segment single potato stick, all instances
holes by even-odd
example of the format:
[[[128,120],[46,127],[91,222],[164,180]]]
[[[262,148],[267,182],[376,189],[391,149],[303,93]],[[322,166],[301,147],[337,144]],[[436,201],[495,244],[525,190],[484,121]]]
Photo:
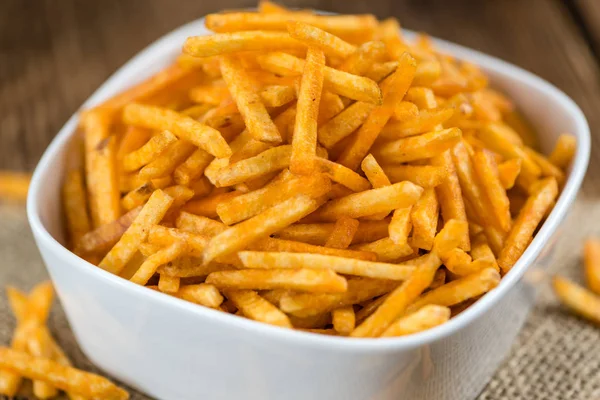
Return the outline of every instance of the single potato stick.
[[[316,160],[316,166],[318,171],[327,175],[332,181],[337,182],[355,192],[360,192],[369,189],[371,186],[368,181],[355,172],[344,166],[335,162],[319,157]]]
[[[433,131],[415,136],[404,138],[378,146],[373,152],[374,156],[388,163],[399,163],[408,162],[435,157],[436,156],[451,148],[460,141],[462,134],[461,130],[457,128],[451,128],[438,131]]]
[[[140,285],[145,285],[155,273],[159,266],[172,261],[183,253],[187,245],[183,240],[176,240],[169,246],[155,253],[148,257],[135,273],[130,280],[131,281]]]
[[[216,287],[213,285],[205,283],[183,286],[172,296],[197,304],[212,308],[219,307],[223,302],[223,297]]]
[[[334,223],[321,223],[317,224],[299,224],[290,226],[280,231],[276,234],[279,238],[284,239],[308,243],[315,245],[324,245],[334,228]],[[384,238],[388,235],[388,230],[389,220],[383,220],[379,221],[361,221],[358,230],[353,239],[353,244],[375,241]]]
[[[407,314],[418,310],[425,306],[434,304],[435,305],[449,307],[459,304],[469,299],[477,297],[488,292],[497,286],[500,281],[500,274],[494,268],[487,268],[480,271],[462,278],[447,283],[422,295],[413,302],[406,310]]]
[[[0,367],[7,369],[32,379],[42,380],[60,389],[90,398],[100,398],[108,400],[114,399],[115,400],[128,399],[129,395],[126,391],[116,386],[105,378],[70,367],[62,365],[57,362],[28,355],[24,352],[10,349],[4,347],[0,347]]]
[[[308,292],[321,293],[341,293],[347,291],[347,281],[343,278],[330,270],[299,269],[291,270],[271,269],[273,270],[241,270],[219,271],[211,273],[206,279],[206,283],[212,284],[219,288],[228,289],[267,290],[281,288]]]
[[[357,101],[347,107],[341,112],[332,118],[320,127],[317,134],[319,143],[329,150],[341,140],[345,138],[361,126],[376,106],[372,103]]]
[[[412,207],[410,215],[412,226],[412,233],[411,242],[412,246],[423,249],[428,250],[432,249],[435,235],[437,231],[437,227],[439,215],[439,203],[437,199],[436,193],[433,188],[425,189],[421,196]]]
[[[259,269],[295,269],[299,268],[316,269],[329,269],[338,273],[346,275],[353,275],[374,278],[393,280],[405,280],[414,272],[415,268],[413,265],[392,264],[359,260],[318,254],[301,253],[240,251],[238,254],[242,262],[246,268]]]
[[[353,337],[379,337],[406,309],[432,282],[435,273],[441,264],[441,260],[433,253],[429,253],[424,261],[417,268],[410,277],[391,293],[375,312],[359,325],[350,335]]]
[[[565,170],[570,164],[572,160],[575,155],[577,144],[575,137],[569,134],[563,134],[559,136],[559,137],[552,152],[548,158],[550,162],[559,168]]]
[[[245,122],[246,128],[255,139],[266,142],[277,143],[282,141],[281,135],[273,122],[260,98],[259,94],[253,87],[250,80],[240,62],[237,58],[230,56],[225,56],[221,58],[221,73],[230,91]]]
[[[385,174],[387,175],[391,182],[396,183],[402,181],[410,181],[424,188],[437,188],[445,183],[452,171],[452,170],[443,166],[421,165],[384,165],[382,168]]]
[[[292,142],[292,152],[290,160],[290,171],[295,174],[304,175],[308,175],[315,172],[315,165],[317,138],[317,119],[319,111],[319,107],[323,86],[325,62],[325,56],[322,50],[311,46],[308,50],[303,72],[298,96],[297,109]]]
[[[227,157],[231,155],[231,150],[220,132],[189,117],[168,109],[163,108],[132,103],[128,105],[124,108],[123,115],[124,122],[128,124],[143,126],[149,128],[169,131],[180,138],[186,140],[203,149],[216,157]]]
[[[286,328],[292,328],[292,324],[287,316],[275,306],[263,298],[253,290],[227,290],[225,294],[230,301],[240,310],[242,311],[243,315],[251,319],[269,324]]]
[[[546,178],[539,183],[534,193],[530,195],[515,221],[498,258],[498,263],[503,273],[507,272],[513,267],[528,245],[536,228],[545,216],[555,200],[558,194],[558,186],[555,178]]]
[[[166,275],[161,274],[159,278],[158,287],[159,291],[166,293],[171,293],[169,294],[175,293],[179,290],[181,282],[179,277],[174,277]]]
[[[337,57],[343,59],[349,56],[356,51],[356,47],[340,38],[316,27],[300,21],[290,21],[287,25],[288,32],[291,37],[305,43],[308,47],[312,46],[317,47],[324,52],[327,57]]]
[[[159,189],[154,192],[149,199],[131,225],[126,231],[115,245],[101,261],[99,267],[114,274],[119,274],[131,259],[137,250],[140,244],[146,239],[150,227],[160,222],[173,202],[173,198],[169,196]]]
[[[28,190],[31,178],[30,174],[19,173],[0,171],[0,199],[8,199],[20,201],[26,201]]]
[[[392,262],[401,258],[409,256],[414,253],[414,249],[409,245],[397,245],[389,236],[384,238],[380,239],[373,242],[357,244],[352,246],[352,249],[361,251],[372,252],[376,254],[378,261],[387,262]]]
[[[185,42],[183,48],[183,53],[196,57],[206,57],[231,53],[236,53],[242,51],[252,51],[301,50],[306,49],[306,45],[283,32],[272,32],[256,30],[245,32],[220,33],[206,36],[196,36],[188,37]]]
[[[352,306],[346,306],[341,308],[335,309],[332,313],[332,323],[335,330],[339,333],[343,335],[347,335],[353,331],[355,327],[355,314],[354,310]]]
[[[421,332],[442,324],[450,319],[451,312],[449,308],[435,305],[427,305],[419,310],[395,321],[381,336],[386,337],[403,336]]]
[[[338,66],[339,70],[358,75],[364,76],[370,72],[373,63],[378,62],[385,61],[386,53],[385,44],[380,41],[370,41],[362,44]]]
[[[196,148],[193,144],[184,140],[178,140],[173,144],[163,153],[154,160],[145,166],[139,171],[139,175],[144,181],[167,177],[182,163],[188,159],[194,152]]]
[[[358,229],[359,225],[359,221],[348,217],[342,217],[335,222],[333,230],[326,243],[325,242],[325,247],[344,249],[348,248],[352,242],[352,240]]]
[[[505,190],[511,189],[514,185],[521,171],[522,160],[518,158],[514,158],[506,161],[498,165],[498,172],[500,181]]]
[[[344,215],[352,218],[356,218],[388,211],[389,212],[394,209],[407,207],[413,205],[421,195],[423,189],[409,182],[401,182],[396,184],[349,195],[342,198],[330,201],[322,207],[314,214],[316,219],[328,221],[334,221]]]
[[[263,88],[260,93],[261,100],[266,107],[279,107],[287,104],[291,102],[297,98],[296,90],[293,86],[275,85],[271,85]]]
[[[411,214],[412,207],[407,207],[394,210],[388,229],[389,233],[389,238],[395,245],[405,247],[408,245],[408,237],[410,233],[412,228]]]
[[[600,298],[592,292],[578,285],[563,277],[555,276],[552,281],[555,294],[556,294],[563,304],[578,315],[596,324],[600,324]]]
[[[68,172],[62,187],[63,207],[65,214],[70,241],[72,246],[76,247],[84,235],[90,231],[90,220],[87,208],[87,201],[82,172],[78,169],[73,169]]]
[[[443,123],[453,116],[454,111],[446,108],[437,108],[439,109],[427,110],[420,110],[418,114],[412,118],[390,122],[381,130],[381,138],[387,140],[392,140],[409,137],[433,131],[438,125]]]
[[[586,282],[590,290],[597,294],[600,294],[600,240],[593,238],[589,238],[585,241],[584,248],[584,263]]]
[[[214,158],[212,155],[202,149],[197,149],[181,164],[176,167],[173,173],[175,182],[180,185],[190,185],[192,181],[200,177],[206,168]]]
[[[204,251],[203,259],[206,264],[217,257],[231,254],[244,248],[248,245],[257,240],[268,236],[287,226],[288,226],[315,210],[320,205],[317,201],[304,195],[299,195],[278,204],[259,214],[224,231],[211,239]]]
[[[283,145],[266,150],[257,155],[237,162],[229,165],[220,170],[218,174],[218,181],[216,186],[230,186],[250,180],[270,173],[279,171],[289,166],[292,152],[292,145]]]
[[[124,171],[129,172],[137,170],[150,162],[177,140],[177,137],[170,132],[166,130],[154,136],[146,143],[141,147],[134,151],[125,155],[122,162]]]

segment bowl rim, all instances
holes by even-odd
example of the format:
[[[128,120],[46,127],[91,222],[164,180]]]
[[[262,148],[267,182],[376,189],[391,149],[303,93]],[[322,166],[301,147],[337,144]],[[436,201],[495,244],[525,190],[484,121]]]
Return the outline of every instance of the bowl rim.
[[[554,208],[528,247],[512,269],[503,278],[497,287],[459,315],[442,325],[417,334],[393,338],[360,338],[336,337],[280,328],[216,311],[147,289],[101,269],[80,258],[57,241],[47,230],[41,221],[38,204],[43,198],[41,191],[43,178],[48,174],[53,160],[75,134],[79,111],[75,112],[65,124],[43,154],[33,174],[27,201],[27,215],[38,246],[42,244],[59,258],[63,259],[83,273],[89,273],[108,284],[130,290],[155,302],[162,302],[166,305],[220,323],[229,324],[230,328],[261,334],[276,340],[286,340],[291,344],[304,345],[322,349],[374,353],[416,348],[445,338],[467,327],[489,310],[511,290],[540,253],[555,232],[575,199],[587,169],[590,153],[590,130],[584,114],[574,101],[558,88],[534,74],[507,62],[472,49],[433,37],[435,47],[460,59],[467,60],[515,80],[534,86],[547,97],[553,98],[575,119],[577,148],[570,174]],[[119,92],[123,86],[112,88],[121,76],[130,75],[149,60],[159,61],[175,48],[172,44],[191,33],[204,34],[208,32],[204,27],[204,17],[181,26],[161,37],[141,51],[115,72],[87,99],[81,108],[87,108]],[[415,31],[403,30],[407,37],[414,37]]]

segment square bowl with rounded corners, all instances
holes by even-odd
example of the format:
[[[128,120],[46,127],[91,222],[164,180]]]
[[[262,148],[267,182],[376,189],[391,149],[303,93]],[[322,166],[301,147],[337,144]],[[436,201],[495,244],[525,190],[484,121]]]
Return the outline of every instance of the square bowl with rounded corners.
[[[434,40],[438,50],[479,65],[489,76],[493,85],[509,95],[539,131],[543,151],[548,153],[560,132],[569,132],[577,137],[577,151],[565,185],[556,206],[518,262],[497,287],[465,311],[442,326],[407,337],[379,339],[357,339],[333,337],[282,329],[202,307],[147,289],[104,271],[78,257],[64,247],[60,190],[69,140],[76,130],[78,114],[71,117],[45,152],[34,173],[27,204],[28,217],[38,246],[75,335],[84,353],[103,371],[131,386],[159,399],[177,400],[212,399],[342,399],[347,400],[386,399],[472,399],[480,392],[508,352],[533,303],[536,290],[524,274],[530,267],[543,268],[551,262],[551,251],[561,222],[573,204],[587,167],[590,149],[589,127],[583,113],[569,97],[546,81],[509,63],[442,40]],[[163,37],[137,55],[105,82],[83,105],[84,110],[97,104],[165,67],[178,55],[187,36],[208,34],[202,18],[183,26]]]

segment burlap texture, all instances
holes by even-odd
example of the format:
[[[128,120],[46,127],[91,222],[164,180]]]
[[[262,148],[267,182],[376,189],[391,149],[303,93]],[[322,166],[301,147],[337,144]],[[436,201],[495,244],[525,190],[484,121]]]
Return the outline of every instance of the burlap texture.
[[[480,400],[510,399],[515,400],[586,400],[600,398],[600,329],[566,313],[557,303],[547,285],[547,281],[543,281],[538,303],[508,357],[479,397]],[[0,285],[0,344],[8,344],[15,324],[5,297],[4,284],[10,284],[27,291],[35,284],[47,278],[47,274],[37,251],[22,206],[0,206]],[[579,200],[573,212],[563,226],[563,234],[557,245],[556,261],[549,272],[559,272],[575,279],[581,279],[580,258],[582,240],[595,227],[583,228],[576,221],[595,221],[600,214],[600,209],[595,209],[583,199]],[[91,371],[98,372],[79,349],[60,306],[55,304],[49,320],[49,326],[53,334],[77,367]],[[131,391],[132,400],[148,399],[148,397]],[[22,398],[27,400],[29,387],[24,387]]]

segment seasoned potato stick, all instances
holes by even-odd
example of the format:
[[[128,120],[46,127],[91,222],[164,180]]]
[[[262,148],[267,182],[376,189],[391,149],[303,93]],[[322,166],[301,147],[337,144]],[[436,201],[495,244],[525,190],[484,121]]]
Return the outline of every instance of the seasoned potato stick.
[[[563,277],[555,276],[553,279],[553,285],[554,291],[561,301],[561,302],[578,315],[596,324],[600,324],[600,298],[590,291],[578,285]]]
[[[362,44],[339,65],[338,69],[352,74],[364,76],[369,73],[374,63],[384,61],[386,56],[385,43],[378,41],[370,41]]]
[[[228,289],[265,290],[282,288],[301,291],[319,293],[341,293],[347,291],[347,283],[345,279],[330,270],[300,269],[289,270],[275,269],[270,270],[241,270],[219,271],[211,273],[206,279],[206,283],[214,284],[217,288]]]
[[[356,51],[356,47],[340,38],[317,27],[300,21],[290,21],[287,25],[288,32],[291,37],[305,43],[308,47],[313,46],[318,48],[325,53],[326,57],[336,57],[344,59]]]
[[[365,75],[367,77],[377,82],[381,81],[392,74],[397,68],[399,64],[398,61],[390,61],[382,63],[376,63],[372,65],[369,70]]]
[[[191,118],[171,110],[163,108],[132,103],[126,106],[123,112],[123,118],[125,123],[133,125],[138,125],[153,129],[166,130],[183,139],[186,140],[203,149],[216,157],[227,157],[231,155],[231,150],[220,132]]]
[[[390,237],[386,237],[369,243],[363,243],[352,246],[352,249],[362,251],[372,252],[376,254],[378,261],[387,262],[391,262],[410,255],[414,252],[413,248],[409,245],[398,245],[392,241]]]
[[[559,168],[565,170],[570,164],[574,156],[576,151],[577,143],[575,137],[569,134],[563,134],[559,136],[552,152],[548,158],[550,162]]]
[[[388,211],[389,212],[394,209],[407,207],[413,205],[421,195],[423,189],[409,182],[401,182],[396,184],[349,195],[339,199],[333,200],[321,207],[315,215],[316,219],[328,221],[334,221],[344,215],[352,218],[356,218]]]
[[[346,249],[352,242],[352,240],[358,229],[359,225],[359,221],[348,217],[342,217],[335,222],[333,230],[326,243],[325,244],[326,247],[342,249]]]
[[[334,223],[322,223],[318,224],[299,224],[290,226],[277,233],[277,236],[283,239],[293,240],[308,243],[319,245],[324,245],[334,228]],[[381,221],[361,221],[358,230],[353,239],[353,244],[360,243],[369,242],[381,239],[388,236],[388,230],[389,220],[383,220]]]
[[[400,318],[393,323],[387,329],[381,336],[386,337],[403,336],[421,332],[442,324],[450,319],[451,310],[447,307],[432,305],[428,305],[415,312]]]
[[[185,242],[181,240],[176,240],[169,246],[153,254],[147,258],[135,273],[131,279],[131,281],[140,285],[145,285],[154,274],[160,265],[162,265],[172,261],[183,253],[187,246]]]
[[[497,286],[500,281],[500,275],[494,268],[488,268],[475,273],[448,283],[426,293],[421,296],[407,309],[407,313],[413,312],[427,305],[433,304],[448,307],[462,303],[462,302],[479,296],[488,292]]]
[[[394,74],[388,78],[388,84],[384,85],[384,95],[382,105],[375,108],[369,115],[364,123],[353,137],[350,143],[344,150],[337,161],[351,169],[356,169],[360,164],[363,159],[368,153],[379,134],[392,115],[395,104],[401,101],[411,84],[416,66],[416,61],[407,52],[399,59],[400,65]]]
[[[318,133],[318,140],[325,148],[330,149],[337,143],[349,135],[357,129],[364,123],[371,111],[375,108],[374,104],[359,101],[352,104],[345,109],[319,128]]]
[[[268,252],[243,251],[238,253],[241,260],[245,267],[256,269],[272,269],[276,268],[293,269],[301,268],[316,269],[330,269],[340,274],[361,276],[366,277],[393,280],[406,280],[412,273],[415,269],[413,265],[391,264],[379,262],[374,262],[317,254],[302,253]]]
[[[384,173],[388,176],[391,182],[396,183],[402,181],[410,181],[424,188],[431,188],[440,186],[445,182],[451,172],[445,165],[441,166],[423,165],[387,165],[383,167]]]
[[[498,264],[504,273],[508,272],[514,265],[525,250],[535,230],[554,202],[558,194],[558,186],[555,178],[546,178],[537,185],[537,189],[530,195],[515,221],[498,258]]]
[[[181,212],[176,221],[176,227],[184,231],[194,233],[205,235],[211,237],[216,235],[226,230],[228,227],[224,224],[204,216],[195,215],[187,212]]]
[[[315,176],[296,177],[268,185],[261,189],[250,192],[221,203],[217,204],[217,213],[222,221],[227,225],[231,225],[257,215],[272,206],[293,197],[299,192],[314,198],[318,197],[326,193],[330,187],[329,179],[323,175],[313,175]]]
[[[173,175],[176,183],[180,185],[191,185],[191,182],[201,176],[214,157],[202,149],[197,149],[181,164],[175,168]]]
[[[255,139],[260,141],[276,143],[281,142],[282,138],[261,100],[258,92],[253,88],[249,78],[246,73],[239,60],[234,57],[229,56],[221,58],[221,72],[244,120],[246,128]]]
[[[335,256],[368,261],[375,261],[377,257],[374,253],[366,251],[362,251],[342,249],[338,249],[313,245],[305,243],[274,238],[265,238],[248,247],[255,251],[278,252],[307,253]]]
[[[263,298],[253,290],[228,290],[225,294],[230,301],[248,318],[273,325],[288,328],[293,328],[289,318],[280,310],[268,301]]]
[[[437,231],[437,226],[439,214],[439,205],[435,191],[432,187],[424,190],[421,196],[413,206],[411,210],[412,235],[411,244],[415,247],[427,250],[432,250],[434,238]]]
[[[436,235],[432,252],[437,254],[438,256],[443,257],[449,252],[457,248],[460,243],[464,232],[469,230],[468,224],[466,221],[454,220],[448,220],[438,234]]]
[[[84,130],[85,158],[86,182],[89,195],[90,209],[94,228],[113,221],[120,217],[119,192],[116,172],[115,153],[115,138],[109,134],[109,117],[105,114],[101,114],[97,112],[87,112],[82,115],[81,123]]]
[[[99,264],[99,267],[115,274],[119,274],[125,266],[131,259],[141,243],[146,239],[150,226],[158,224],[166,213],[173,202],[173,199],[161,190],[156,190],[142,209],[132,224],[126,231],[120,239]]]
[[[182,140],[178,140],[163,153],[154,160],[142,168],[139,173],[139,177],[145,181],[164,177],[169,175],[197,149],[192,143]]]
[[[218,81],[220,82],[213,84],[202,85],[192,88],[189,93],[189,96],[191,100],[198,103],[209,104],[216,106],[220,105],[223,101],[229,97],[230,93],[226,86],[222,85],[222,82]]]
[[[170,131],[164,131],[159,134],[151,138],[146,144],[134,151],[124,156],[123,161],[123,170],[129,172],[137,170],[150,162],[177,140],[177,138]]]
[[[483,204],[489,205],[491,213],[495,218],[498,228],[506,232],[509,230],[512,222],[510,213],[509,200],[505,190],[499,178],[498,168],[493,155],[490,151],[485,150],[475,152],[473,159],[473,165],[475,172],[479,179],[480,186],[487,197],[487,201]]]
[[[406,309],[431,283],[437,270],[441,264],[440,260],[434,253],[430,253],[426,257],[409,278],[391,293],[375,312],[359,325],[350,335],[353,337],[379,337]]]
[[[206,27],[215,32],[232,32],[248,30],[253,31],[258,29],[262,29],[270,31],[285,31],[290,18],[290,14],[262,14],[247,12],[233,12],[235,13],[217,14],[210,14],[206,16]],[[292,19],[295,21],[300,21],[314,26],[333,34],[344,38],[348,36],[371,37],[377,24],[377,20],[371,15],[337,15],[327,16],[295,12]],[[262,50],[261,47],[256,50]]]
[[[223,297],[216,287],[213,285],[205,283],[182,286],[177,292],[173,294],[176,297],[197,304],[212,308],[218,307],[223,301]]]
[[[319,203],[307,196],[303,195],[299,195],[278,204],[259,214],[224,231],[211,239],[204,252],[204,262],[207,263],[217,257],[231,254],[242,249],[254,241],[270,235],[285,227],[290,225],[313,211],[318,207]]]
[[[279,107],[289,103],[296,99],[296,90],[293,86],[272,85],[262,88],[260,93],[260,97],[263,103],[267,107]]]
[[[483,260],[490,263],[492,267],[499,271],[499,269],[496,258],[490,247],[487,242],[484,235],[478,235],[472,242],[470,253],[471,256],[474,261]]]
[[[410,233],[412,228],[411,215],[411,211],[412,207],[406,207],[394,210],[394,212],[388,228],[389,232],[389,238],[392,242],[398,246],[406,247],[408,244],[408,236]]]
[[[420,109],[435,109],[438,105],[435,96],[434,92],[429,88],[423,87],[418,87],[412,86],[408,91],[405,97],[406,101],[413,103]]]
[[[435,129],[435,127],[451,118],[454,113],[453,109],[442,108],[429,110],[428,109],[420,110],[418,115],[412,118],[405,120],[394,121],[387,124],[382,130],[380,136],[382,139],[391,140],[413,136],[429,132]]]
[[[319,109],[319,113],[317,121],[317,126],[320,127],[327,122],[332,118],[339,113],[345,108],[345,104],[341,97],[338,95],[325,90],[321,93],[321,99]]]
[[[98,398],[120,400],[129,398],[128,393],[124,390],[119,388],[106,379],[97,375],[81,371],[71,367],[61,365],[57,362],[28,355],[24,352],[10,349],[3,347],[0,350],[0,367],[5,368],[32,379],[42,380],[60,389],[89,398]]]
[[[341,71],[325,66],[323,71],[324,77],[324,88],[334,93],[354,100],[363,101],[375,104],[381,104],[382,100],[382,94],[380,89],[376,82],[368,78]],[[259,57],[259,61],[263,69],[280,74],[286,71],[292,71],[296,74],[302,74],[304,67],[304,61],[289,54],[276,52]]]
[[[596,294],[600,294],[600,240],[593,238],[589,238],[585,241],[584,248],[584,266],[587,286]]]
[[[554,177],[561,186],[565,180],[565,175],[563,171],[552,163],[544,156],[536,151],[529,148],[525,148],[525,152],[540,168],[542,172],[542,177]]]
[[[4,172],[0,171],[0,199],[7,199],[21,201],[26,201],[28,190],[31,178],[31,174],[8,172]]]
[[[361,163],[361,168],[374,188],[379,188],[391,185],[391,183],[386,174],[371,153],[365,157]]]
[[[148,200],[155,189],[156,189],[152,183],[153,182],[146,182],[137,188],[133,190],[126,195],[121,199],[121,205],[125,210],[129,211],[144,204]]]
[[[480,270],[480,263],[473,264],[471,256],[464,251],[458,248],[452,250],[441,256],[443,262],[447,269],[453,274],[457,276],[465,276]]]
[[[243,32],[219,33],[206,36],[196,36],[188,37],[185,42],[183,48],[183,53],[196,57],[206,57],[244,51],[253,51],[258,50],[263,51],[288,50],[302,50],[306,48],[306,45],[283,32],[272,32],[257,30],[251,30],[253,31]]]
[[[169,294],[175,293],[179,290],[180,286],[180,278],[161,274],[159,279],[158,286],[159,291],[166,293],[171,293]]]
[[[212,272],[226,270],[235,269],[233,265],[214,263],[210,263],[207,265],[202,265],[200,259],[195,257],[180,257],[171,262],[161,266],[156,271],[161,275],[180,278],[204,278]],[[182,285],[179,291],[183,288],[190,285]],[[194,302],[193,300],[186,299],[186,300]]]
[[[76,254],[100,254],[106,252],[113,246],[114,246],[121,237],[133,222],[141,210],[142,206],[133,209],[116,220],[110,223],[101,226],[92,231],[88,232],[79,239],[74,250]]]
[[[377,38],[383,41],[391,59],[398,59],[407,50],[407,46],[404,43],[401,34],[400,24],[396,18],[390,17],[380,22],[377,31]]]
[[[438,131],[434,131],[415,136],[404,138],[381,145],[373,153],[376,157],[389,162],[398,163],[407,162],[434,157],[453,147],[460,141],[462,134],[460,129],[456,128],[451,128]]]
[[[371,186],[368,181],[359,175],[357,173],[342,165],[323,158],[317,158],[316,162],[318,171],[319,171],[327,175],[332,181],[337,182],[355,192],[358,192],[368,190]]]
[[[218,177],[218,184],[221,186],[231,186],[240,183],[262,176],[271,172],[279,171],[289,166],[292,152],[292,145],[283,145],[266,150],[256,156],[228,165],[219,172]]]
[[[87,209],[87,202],[82,173],[79,169],[73,169],[68,172],[62,189],[63,202],[63,206],[66,218],[68,231],[72,246],[76,247],[83,236],[90,231],[90,221]]]
[[[355,314],[354,310],[352,306],[347,306],[337,309],[332,312],[332,323],[336,331],[341,334],[346,335],[353,331],[355,327]]]
[[[290,171],[295,174],[307,175],[315,172],[315,165],[317,138],[317,119],[319,111],[319,105],[323,86],[325,59],[323,51],[313,47],[309,47],[307,54],[298,97],[297,109],[292,142],[292,152],[290,162]]]
[[[505,190],[511,189],[514,185],[518,176],[521,171],[522,160],[518,158],[514,158],[506,161],[498,165],[498,173],[500,181]]]
[[[243,192],[235,190],[230,192],[216,194],[187,202],[183,207],[183,211],[205,217],[212,218],[218,218],[217,209],[218,205],[223,202],[226,202],[245,193]]]

